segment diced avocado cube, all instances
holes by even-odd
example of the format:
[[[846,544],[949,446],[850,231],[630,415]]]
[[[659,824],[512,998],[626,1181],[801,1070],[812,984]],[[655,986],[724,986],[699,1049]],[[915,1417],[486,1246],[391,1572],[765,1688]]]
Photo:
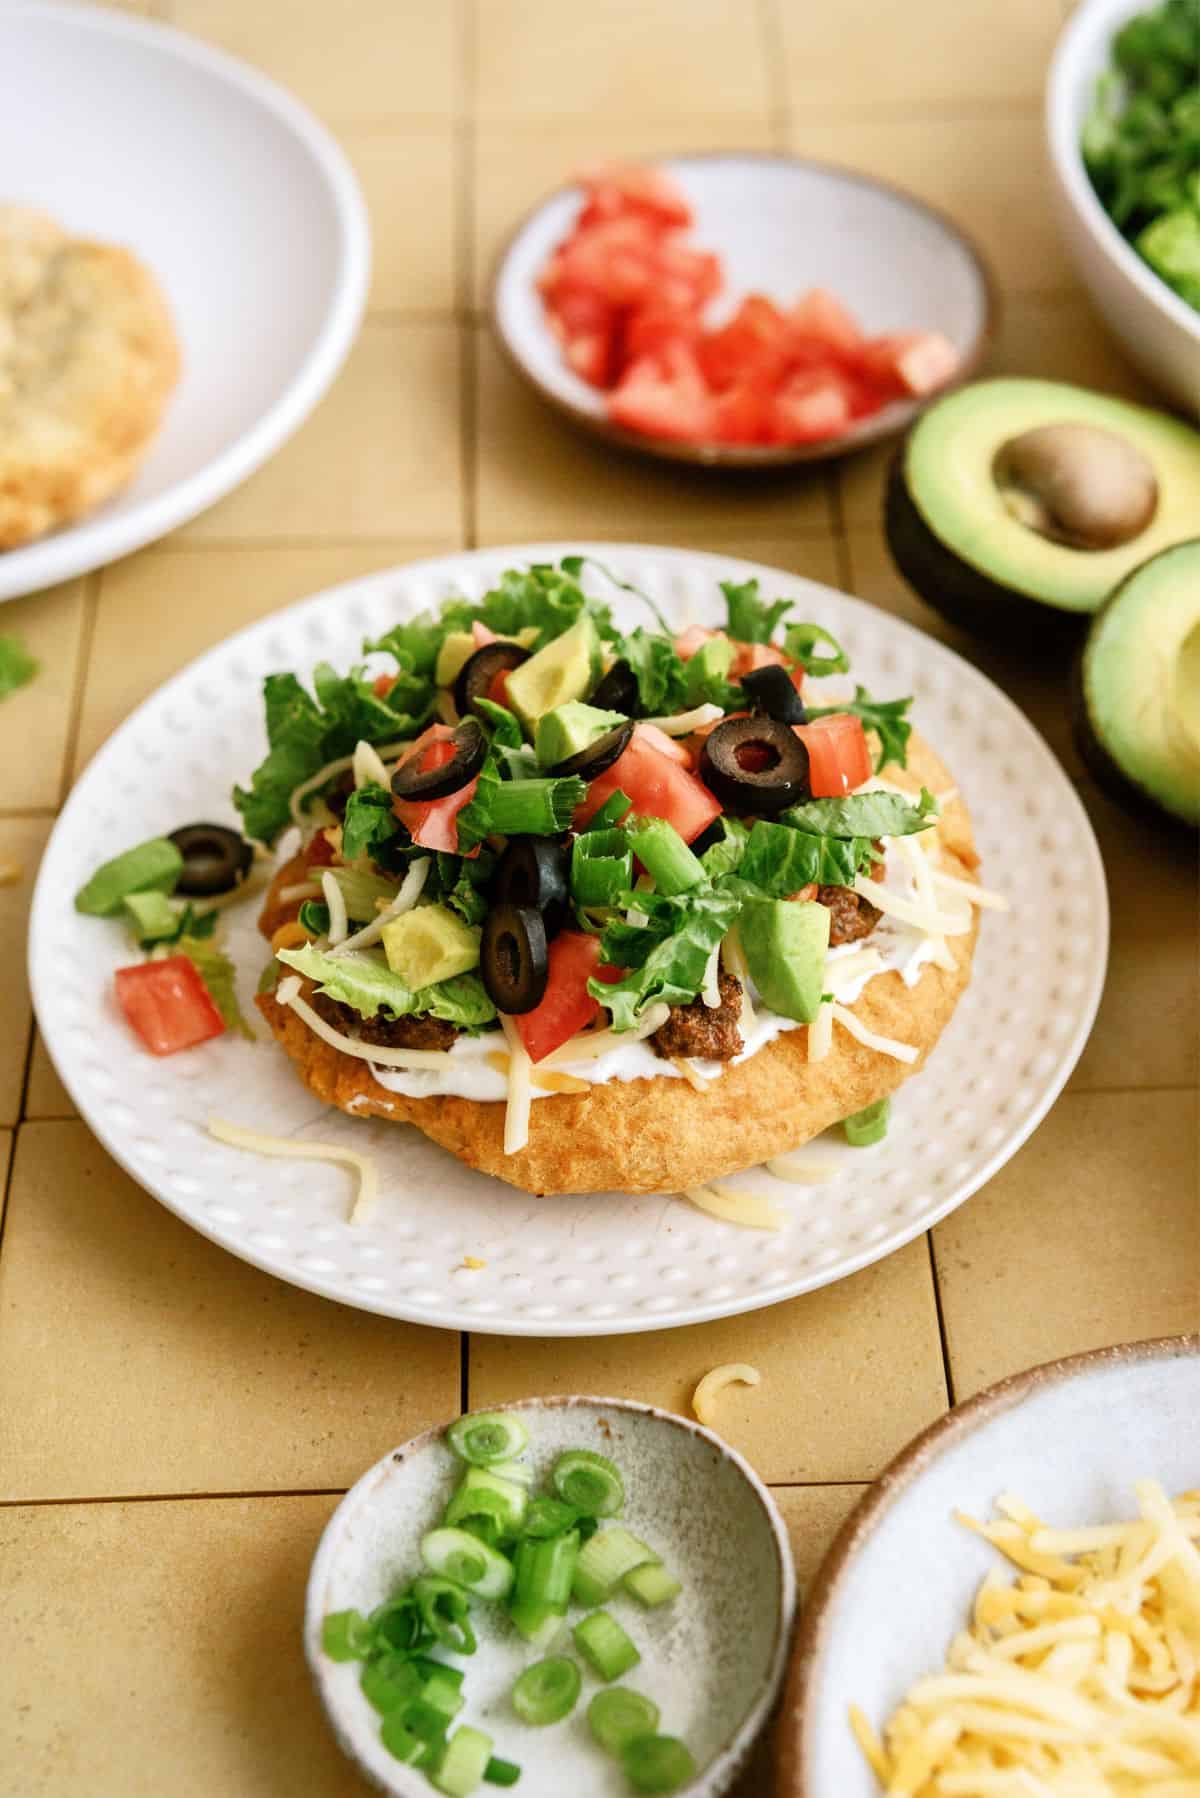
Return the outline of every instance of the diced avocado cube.
[[[389,967],[414,992],[474,969],[479,963],[480,929],[469,926],[445,907],[438,905],[419,906],[389,922],[383,929],[382,940]]]
[[[728,637],[716,636],[705,642],[686,664],[686,678],[685,697],[688,704],[695,705],[705,702],[710,696],[714,685],[719,689],[728,679],[735,652],[735,645]]]
[[[450,631],[444,639],[438,654],[435,669],[435,682],[440,687],[449,687],[454,683],[462,668],[479,647],[472,631]]]
[[[574,624],[558,638],[554,639],[508,675],[507,690],[510,706],[531,733],[540,717],[571,701],[582,700],[592,689],[600,673],[601,647],[595,625],[589,614],[581,613]]]
[[[538,719],[535,728],[535,749],[539,767],[551,767],[588,749],[594,742],[627,721],[622,714],[597,708],[578,701],[571,701],[555,708]]]
[[[825,962],[829,943],[830,911],[820,903],[782,899],[749,899],[739,917],[738,928],[750,974],[765,1004],[781,1015],[809,1024],[817,1017],[823,991]]]

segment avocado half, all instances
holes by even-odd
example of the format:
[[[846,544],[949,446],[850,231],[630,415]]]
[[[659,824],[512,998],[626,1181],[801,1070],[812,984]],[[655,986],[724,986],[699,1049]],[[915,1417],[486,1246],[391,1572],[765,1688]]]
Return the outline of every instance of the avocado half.
[[[1192,827],[1200,826],[1200,538],[1166,549],[1132,572],[1110,597],[1093,622],[1075,668],[1073,725],[1080,752],[1097,782],[1116,799],[1141,813],[1153,808]]]
[[[907,581],[927,603],[963,628],[1013,644],[1014,632],[1073,634],[1133,570],[1159,552],[1194,535],[1200,516],[1200,433],[1179,420],[1116,398],[1066,384],[1034,379],[999,378],[966,385],[931,405],[912,428],[892,464],[885,501],[885,529],[893,558]],[[993,474],[997,456],[1004,446],[1036,428],[1060,424],[1086,425],[1122,437],[1150,463],[1158,483],[1157,503],[1148,523],[1128,540],[1108,549],[1082,549],[1044,537],[1011,510]]]

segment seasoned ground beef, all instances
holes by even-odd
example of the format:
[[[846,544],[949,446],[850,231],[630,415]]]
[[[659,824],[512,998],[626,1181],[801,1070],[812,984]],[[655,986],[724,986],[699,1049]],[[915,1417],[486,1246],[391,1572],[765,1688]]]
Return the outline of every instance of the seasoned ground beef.
[[[882,914],[878,908],[850,888],[834,885],[818,885],[812,883],[789,897],[801,900],[815,900],[830,909],[830,948],[861,940],[872,932]],[[870,864],[870,877],[877,881],[883,878],[884,864],[881,859]]]
[[[310,1003],[321,1017],[334,1028],[347,1035],[356,1035],[362,1042],[375,1046],[425,1050],[449,1050],[460,1033],[452,1023],[425,1015],[391,1020],[378,1016],[374,1019],[363,1018],[350,1007],[319,993],[313,993]]]
[[[709,1008],[700,996],[687,1005],[672,1007],[669,1017],[651,1039],[656,1054],[665,1059],[674,1057],[730,1060],[742,1051],[744,1045],[737,1026],[741,1007],[742,983],[722,970],[719,974],[720,1007]]]

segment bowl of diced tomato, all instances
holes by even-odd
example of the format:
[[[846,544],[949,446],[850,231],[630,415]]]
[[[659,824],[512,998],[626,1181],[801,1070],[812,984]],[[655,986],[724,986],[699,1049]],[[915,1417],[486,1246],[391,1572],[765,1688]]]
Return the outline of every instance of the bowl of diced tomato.
[[[971,375],[983,354],[994,314],[992,279],[977,251],[949,220],[910,195],[859,173],[785,155],[725,152],[674,156],[657,165],[607,165],[586,171],[543,201],[519,224],[499,258],[491,289],[490,318],[500,346],[517,372],[563,415],[611,443],[672,460],[724,467],[773,467],[840,455],[902,431],[931,396]]]

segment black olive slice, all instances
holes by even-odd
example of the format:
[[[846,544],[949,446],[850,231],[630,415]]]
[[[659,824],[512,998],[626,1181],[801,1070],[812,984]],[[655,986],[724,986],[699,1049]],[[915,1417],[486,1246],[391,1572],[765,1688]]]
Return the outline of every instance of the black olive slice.
[[[177,828],[169,837],[183,856],[183,867],[174,890],[185,897],[211,897],[231,891],[239,885],[249,871],[253,858],[252,845],[233,830],[218,824],[203,822]]]
[[[741,682],[742,689],[754,710],[787,724],[805,724],[808,720],[807,711],[786,670],[778,665],[768,665],[744,675]]]
[[[422,772],[423,752],[414,754],[392,773],[391,791],[400,799],[423,802],[440,799],[458,791],[479,773],[487,753],[487,738],[480,724],[470,717],[460,724],[447,741],[454,749],[453,758],[438,767]]]
[[[700,777],[729,814],[770,816],[810,796],[808,750],[788,725],[770,718],[752,716],[727,719],[713,728],[704,741],[699,773]]]
[[[550,767],[546,772],[551,777],[577,776],[588,783],[612,767],[628,747],[634,731],[634,721],[628,720],[597,739],[585,749]]]
[[[520,836],[511,841],[500,860],[491,884],[492,903],[532,908],[544,913],[548,907],[565,902],[569,894],[569,854],[564,841],[558,839]]]
[[[516,1015],[533,1010],[545,994],[548,977],[547,939],[542,916],[537,909],[506,904],[495,907],[489,914],[483,926],[480,967],[484,987],[498,1009],[505,1014]]]
[[[640,692],[636,678],[629,663],[623,659],[617,659],[602,677],[587,703],[597,708],[623,713],[631,717],[637,716],[640,709]]]
[[[454,686],[454,700],[460,716],[465,718],[474,711],[477,700],[488,697],[488,691],[496,677],[503,672],[516,668],[529,659],[530,651],[515,642],[498,640],[478,648],[467,660],[457,676]]]

